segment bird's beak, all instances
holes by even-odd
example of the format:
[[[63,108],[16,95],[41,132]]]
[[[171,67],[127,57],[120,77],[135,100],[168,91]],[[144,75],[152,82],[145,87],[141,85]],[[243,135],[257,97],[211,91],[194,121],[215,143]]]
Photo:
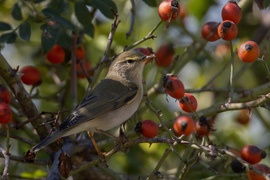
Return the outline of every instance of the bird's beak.
[[[142,61],[147,62],[151,61],[152,59],[156,57],[156,55],[154,54],[150,54],[152,55],[144,56],[142,59]]]

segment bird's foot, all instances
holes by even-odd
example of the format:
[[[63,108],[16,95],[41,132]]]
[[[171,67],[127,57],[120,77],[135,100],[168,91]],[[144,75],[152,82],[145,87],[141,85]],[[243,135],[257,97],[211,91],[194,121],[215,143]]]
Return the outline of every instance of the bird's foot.
[[[107,162],[105,158],[106,158],[106,153],[103,153],[99,151],[98,153],[100,160],[101,164],[105,167],[108,168],[108,166]]]

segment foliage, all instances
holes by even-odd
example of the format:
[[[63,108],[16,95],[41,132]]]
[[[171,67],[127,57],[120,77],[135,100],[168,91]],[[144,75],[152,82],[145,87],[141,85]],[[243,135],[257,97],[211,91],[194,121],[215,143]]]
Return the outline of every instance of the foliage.
[[[10,105],[12,112],[12,120],[6,125],[0,125],[0,157],[2,178],[5,179],[8,171],[9,178],[59,178],[63,176],[72,176],[76,179],[151,179],[159,178],[170,179],[201,179],[205,178],[222,179],[246,179],[248,170],[254,167],[241,159],[239,152],[244,145],[253,144],[269,153],[270,124],[268,120],[270,115],[269,109],[269,81],[270,75],[268,67],[270,62],[269,29],[266,24],[269,23],[269,0],[260,1],[237,1],[242,10],[242,18],[238,25],[238,35],[233,41],[220,40],[213,42],[207,42],[201,36],[201,29],[207,21],[221,21],[221,10],[227,1],[209,1],[181,0],[180,5],[181,10],[187,12],[184,18],[179,18],[169,23],[160,21],[157,8],[161,0],[126,1],[122,0],[78,0],[74,1],[68,0],[1,0],[0,5],[0,41],[1,45],[0,62],[1,83],[13,93]],[[168,67],[157,66],[155,62],[146,64],[144,71],[144,97],[138,110],[125,125],[124,133],[129,139],[121,143],[102,133],[96,133],[95,138],[101,151],[106,153],[108,168],[103,167],[88,136],[84,133],[67,137],[39,152],[34,162],[28,163],[24,158],[24,154],[59,125],[71,111],[96,84],[105,77],[110,61],[121,52],[138,47],[151,47],[155,53],[159,47],[173,43],[174,59]],[[167,95],[163,87],[163,77],[168,74],[173,74],[184,83],[185,93],[191,93],[196,97],[198,104],[197,112],[187,113],[181,110],[177,100]],[[173,131],[174,120],[181,115],[191,116],[197,122],[202,115],[211,120],[211,132],[209,136],[199,137],[194,131],[191,135],[178,137]],[[237,50],[242,43],[249,40],[259,43],[261,53],[258,60],[248,64],[241,61],[237,55]],[[32,87],[21,84],[19,69],[27,65],[32,65],[38,68],[42,75],[42,81]],[[157,138],[145,138],[133,131],[137,123],[147,119],[153,120],[160,126]],[[91,65],[86,79],[76,79],[76,48],[82,44],[86,48],[86,55],[82,61],[88,61]],[[65,49],[65,61],[60,64],[53,64],[46,60],[46,55],[56,43]],[[230,162],[236,158],[247,167],[245,172],[240,175],[230,170]],[[244,125],[239,123],[239,118],[243,113],[243,109],[248,109],[248,119]],[[115,136],[119,135],[119,126],[107,132]],[[267,158],[262,161],[269,166],[270,162]],[[59,159],[60,146],[64,152]],[[66,165],[63,170],[61,163]]]

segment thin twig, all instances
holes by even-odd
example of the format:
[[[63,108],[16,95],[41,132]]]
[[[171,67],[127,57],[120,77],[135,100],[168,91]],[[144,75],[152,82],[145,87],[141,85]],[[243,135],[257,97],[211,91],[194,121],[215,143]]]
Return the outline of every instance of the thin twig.
[[[19,136],[9,134],[11,135],[9,135],[10,137],[11,138],[21,141],[30,145],[33,145],[35,143],[31,140],[30,140],[23,138]],[[1,132],[0,130],[0,136],[2,136],[7,137],[7,133]]]
[[[131,11],[131,21],[129,30],[126,34],[126,39],[128,39],[131,34],[132,31],[134,26],[135,21],[135,17],[136,13],[135,4],[134,0],[130,0],[132,6]]]
[[[83,61],[77,56],[76,55],[78,62],[79,60],[80,67],[81,67],[84,74],[89,84],[93,83],[92,82],[92,80],[88,73],[88,71],[85,67]]]
[[[269,79],[270,81],[270,71],[266,61],[265,62],[264,55],[262,58],[258,58],[259,61],[262,62],[263,65],[266,71],[268,81]]]
[[[231,61],[230,76],[230,91],[228,103],[229,103],[233,102],[234,86],[234,55],[232,41],[228,41],[230,42],[231,57]]]
[[[77,36],[75,32],[74,31],[72,35],[71,56],[71,65],[70,74],[71,78],[70,81],[71,95],[72,105],[74,108],[77,104],[77,80],[76,63],[76,50],[77,40]]]
[[[147,40],[156,38],[156,36],[153,36],[153,34],[163,21],[161,20],[146,36],[140,40],[136,42],[129,46],[126,46],[121,52],[121,53],[125,51],[129,50],[133,48]]]
[[[155,175],[158,173],[161,166],[164,162],[168,156],[173,150],[173,148],[177,143],[175,142],[171,147],[166,149],[164,153],[160,159],[158,163],[147,179],[148,180],[153,180],[151,179],[155,178]]]
[[[108,39],[108,41],[106,49],[102,59],[101,62],[102,64],[107,58],[107,56],[110,49],[113,41],[114,35],[118,26],[121,21],[119,20],[118,19],[118,15],[119,17],[118,13],[114,12],[114,10],[112,9],[110,10],[113,12],[114,16],[114,21],[112,25],[112,26]]]
[[[121,21],[119,20],[118,19],[118,13],[114,12],[114,10],[112,9],[110,10],[113,12],[114,16],[114,22],[112,24],[111,30],[109,34],[106,50],[105,51],[100,64],[95,72],[95,74],[93,78],[92,79],[92,83],[90,87],[92,89],[95,84],[95,83],[97,80],[104,66],[106,61],[108,60],[107,55],[108,57],[108,53],[111,47],[116,30],[118,26]]]
[[[1,175],[1,180],[7,180],[8,178],[8,176],[9,172],[8,174],[9,166],[10,156],[8,148],[7,149],[6,151],[3,146],[0,144],[0,150],[2,153],[5,159],[5,163],[3,164],[5,164],[2,176]],[[7,143],[9,147],[8,139],[7,142]]]

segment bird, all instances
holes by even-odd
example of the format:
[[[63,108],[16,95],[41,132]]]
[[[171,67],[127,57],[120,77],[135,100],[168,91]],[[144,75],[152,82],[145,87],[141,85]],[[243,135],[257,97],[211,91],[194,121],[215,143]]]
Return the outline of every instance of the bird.
[[[92,134],[98,130],[107,131],[123,123],[133,115],[137,110],[141,102],[143,95],[143,90],[142,75],[145,64],[146,61],[155,58],[155,55],[153,54],[147,56],[140,52],[135,50],[128,50],[117,56],[112,62],[109,68],[105,79],[101,80],[91,92],[83,98],[83,100],[79,103],[65,120],[60,124],[59,128],[36,145],[27,152],[36,154],[35,153],[62,137],[68,136],[79,133],[83,131],[87,131],[99,155],[101,155]]]

